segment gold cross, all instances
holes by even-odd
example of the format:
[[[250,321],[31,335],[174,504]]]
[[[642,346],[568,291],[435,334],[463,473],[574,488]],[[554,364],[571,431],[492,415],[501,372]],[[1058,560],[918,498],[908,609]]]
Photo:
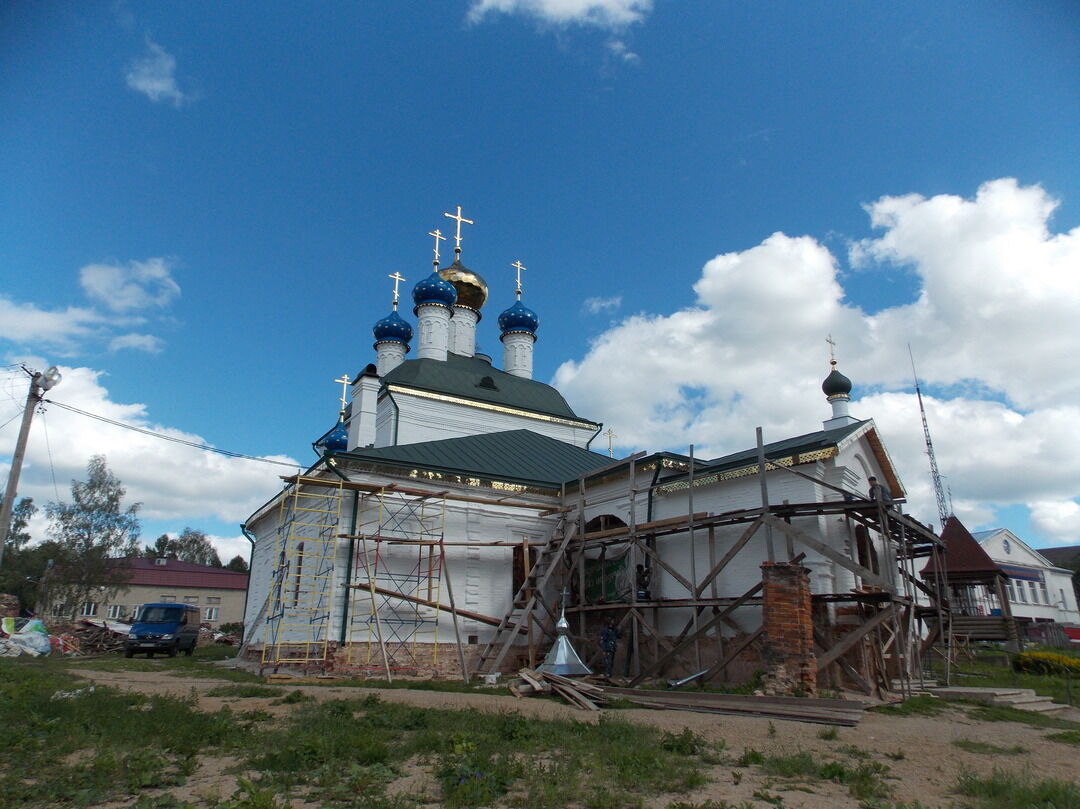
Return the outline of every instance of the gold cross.
[[[522,287],[521,282],[521,272],[527,269],[519,260],[509,265],[516,268],[516,295],[520,300]]]
[[[609,457],[614,458],[613,445],[613,441],[617,436],[609,426],[609,430],[603,435],[608,438],[609,450]]]
[[[836,364],[835,353],[836,342],[832,339],[831,333],[827,336],[826,341],[830,347],[830,360],[831,364]]]
[[[387,276],[394,281],[393,300],[393,304],[395,311],[397,308],[399,297],[399,283],[404,282],[406,279],[398,272]]]
[[[343,388],[340,400],[341,405],[340,414],[343,419],[346,406],[346,394],[348,385],[350,381],[348,374],[344,374],[339,378],[333,380],[333,382],[342,384]]]
[[[444,216],[452,219],[456,221],[455,245],[455,258],[459,257],[461,250],[461,227],[462,223],[473,225],[475,221],[464,218],[461,214],[461,205],[455,207],[457,208],[456,215],[444,212]]]
[[[442,235],[440,229],[436,229],[433,231],[428,233],[429,236],[433,236],[435,240],[433,249],[434,255],[434,259],[433,263],[437,269],[440,260],[439,247],[439,241],[447,238]]]

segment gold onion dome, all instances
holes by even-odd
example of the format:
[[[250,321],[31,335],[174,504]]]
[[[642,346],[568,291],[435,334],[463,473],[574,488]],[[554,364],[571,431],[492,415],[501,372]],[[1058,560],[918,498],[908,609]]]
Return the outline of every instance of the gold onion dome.
[[[457,292],[457,305],[466,306],[477,311],[482,308],[488,297],[488,287],[486,281],[477,273],[467,268],[456,260],[452,264],[439,270],[438,273],[441,278],[453,285]]]

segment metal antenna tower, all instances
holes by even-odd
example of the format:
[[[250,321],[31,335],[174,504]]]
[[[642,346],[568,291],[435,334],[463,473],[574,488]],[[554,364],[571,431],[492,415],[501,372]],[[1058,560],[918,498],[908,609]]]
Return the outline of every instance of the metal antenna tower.
[[[951,512],[948,505],[931,438],[912,352],[908,343],[909,358],[911,362],[915,387],[920,411],[931,475],[936,498],[939,516],[942,528]]]

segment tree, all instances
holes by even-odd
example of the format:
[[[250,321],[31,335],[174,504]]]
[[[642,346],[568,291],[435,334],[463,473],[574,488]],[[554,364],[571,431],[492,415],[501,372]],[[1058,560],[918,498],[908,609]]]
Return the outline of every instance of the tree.
[[[21,550],[30,540],[31,536],[28,530],[29,521],[38,510],[34,504],[32,498],[24,497],[17,502],[13,509],[9,533],[5,547],[5,554]]]
[[[119,479],[108,470],[105,456],[95,455],[87,463],[87,481],[71,481],[72,503],[50,503],[45,507],[50,523],[49,533],[56,542],[59,553],[50,583],[51,600],[67,602],[73,612],[81,602],[108,600],[123,588],[130,575],[128,567],[116,563],[117,558],[138,555],[139,522],[137,514],[142,504],[135,503],[122,510],[122,501],[126,492]]]
[[[225,566],[226,569],[237,572],[248,572],[249,567],[247,562],[241,555],[237,555],[230,560]]]
[[[145,547],[143,555],[149,557],[172,559],[191,563],[222,567],[220,557],[205,533],[186,526],[177,538],[164,533],[157,538],[154,545]]]

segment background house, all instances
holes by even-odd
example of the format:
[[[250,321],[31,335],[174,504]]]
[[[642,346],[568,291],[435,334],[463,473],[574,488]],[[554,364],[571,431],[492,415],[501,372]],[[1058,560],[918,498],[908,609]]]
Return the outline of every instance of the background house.
[[[975,532],[973,536],[1007,576],[1006,589],[1014,617],[1021,622],[1037,623],[1053,621],[1063,624],[1080,624],[1080,615],[1072,580],[1072,571],[1055,565],[1041,553],[1033,549],[1008,529],[992,529],[987,531]]]
[[[131,617],[138,606],[144,603],[174,601],[200,607],[202,622],[215,626],[242,621],[249,574],[217,567],[161,558],[133,557],[117,561],[131,569],[131,576],[125,588],[106,601],[87,601],[77,606],[76,615],[80,617],[117,620]],[[71,614],[64,604],[54,604],[51,611],[54,616]]]

